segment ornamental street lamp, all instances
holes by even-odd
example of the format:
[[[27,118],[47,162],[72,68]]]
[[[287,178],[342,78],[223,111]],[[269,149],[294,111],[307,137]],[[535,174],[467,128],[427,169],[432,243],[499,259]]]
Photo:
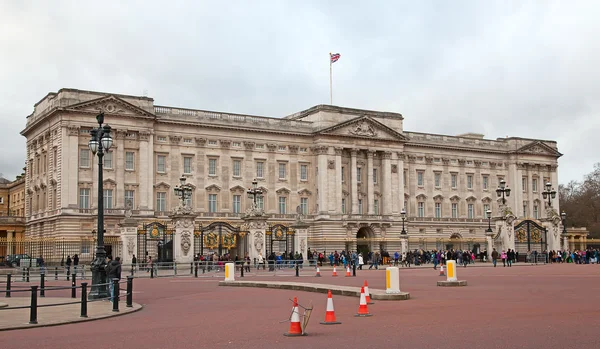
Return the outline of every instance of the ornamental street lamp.
[[[488,219],[488,230],[487,228],[486,233],[492,233],[491,224],[492,211],[491,210],[487,210],[486,213],[486,215]]]
[[[548,199],[548,206],[551,207],[552,207],[552,202],[551,200],[555,198],[557,192],[552,188],[552,184],[549,182],[545,184],[545,188],[546,190],[542,192],[543,197],[544,199]]]
[[[401,235],[407,235],[407,231],[405,229],[406,214],[406,210],[403,208],[401,211],[402,227]]]
[[[92,276],[92,284],[88,299],[109,298],[108,288],[106,284],[107,280],[105,269],[106,261],[106,252],[104,246],[104,220],[103,185],[103,156],[112,146],[113,140],[110,134],[111,128],[109,125],[103,125],[104,121],[104,113],[102,112],[96,116],[99,127],[90,131],[91,137],[88,143],[89,148],[93,154],[98,156],[98,195],[97,234],[97,245],[95,253],[95,257],[91,264]]]
[[[252,188],[247,190],[248,198],[252,199],[255,208],[257,207],[257,203],[258,197],[262,196],[263,193],[262,189],[258,188],[258,183],[256,179],[255,178],[252,182]]]
[[[566,212],[563,211],[561,214],[563,229],[562,233],[565,237],[567,235],[566,220],[567,216]]]
[[[184,207],[186,206],[186,200],[191,197],[192,193],[193,190],[191,185],[190,184],[186,184],[186,177],[182,175],[180,178],[180,185],[176,186],[174,189],[175,194],[181,199],[181,206]]]
[[[506,200],[505,197],[509,197],[510,195],[511,189],[506,185],[506,181],[503,179],[502,179],[499,184],[499,186],[496,190],[497,196],[502,198],[502,204],[504,205],[506,204]]]

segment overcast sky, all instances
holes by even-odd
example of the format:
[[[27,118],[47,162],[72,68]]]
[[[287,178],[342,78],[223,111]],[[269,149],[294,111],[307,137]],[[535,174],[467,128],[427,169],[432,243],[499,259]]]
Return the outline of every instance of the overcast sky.
[[[583,175],[592,171],[600,146],[600,80],[599,1],[482,1],[176,1],[58,1],[0,0],[0,100],[1,142],[0,173],[11,180],[20,173],[25,161],[25,139],[19,134],[34,104],[49,92],[65,87],[153,97],[155,104],[279,117],[329,102],[329,52],[340,52],[341,58],[334,66],[334,105],[403,113],[406,131],[452,134],[479,132],[490,138],[513,136],[556,140],[563,156],[559,161],[559,181],[581,180]]]

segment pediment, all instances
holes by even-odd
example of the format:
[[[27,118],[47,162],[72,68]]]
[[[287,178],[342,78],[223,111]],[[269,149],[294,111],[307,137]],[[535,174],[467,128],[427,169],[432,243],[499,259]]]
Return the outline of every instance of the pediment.
[[[305,188],[299,191],[298,192],[299,195],[304,195],[308,196],[312,195],[311,191],[309,191],[309,190]]]
[[[211,185],[210,185],[206,187],[205,188],[206,191],[212,191],[219,192],[221,191],[221,187],[217,186],[219,185],[213,184]]]
[[[154,188],[170,188],[170,185],[168,183],[164,182],[160,182],[156,184],[155,183]]]
[[[547,156],[559,157],[564,155],[553,148],[540,141],[534,141],[520,148],[515,151],[516,153],[527,154],[531,154]]]
[[[98,113],[103,112],[108,115],[130,116],[134,117],[151,118],[156,118],[153,114],[130,103],[120,98],[113,95],[109,95],[104,97],[76,104],[68,107],[67,110],[82,112]]]
[[[245,188],[239,185],[237,185],[235,186],[230,188],[230,191],[233,192],[245,192],[246,190]]]
[[[492,202],[492,200],[489,196],[485,196],[487,197],[482,198],[482,202],[488,204]]]
[[[434,201],[443,201],[444,199],[443,195],[439,194],[433,197]]]
[[[452,195],[454,196],[450,197],[450,201],[455,202],[456,202],[460,201],[460,197],[457,195]]]
[[[476,197],[471,195],[472,196],[470,196],[466,198],[466,201],[471,202],[473,202],[477,200]]]
[[[291,191],[288,189],[284,187],[278,189],[277,188],[276,193],[281,195],[282,194],[286,195],[290,193]]]
[[[427,198],[427,196],[426,195],[421,193],[422,194],[417,195],[416,198],[418,200],[426,200]]]
[[[103,183],[105,186],[108,185],[116,186],[117,184],[115,180],[111,179],[105,179],[103,182]]]
[[[317,134],[336,136],[384,140],[397,141],[408,141],[407,137],[391,128],[372,118],[367,116],[362,116],[338,124],[322,130]]]

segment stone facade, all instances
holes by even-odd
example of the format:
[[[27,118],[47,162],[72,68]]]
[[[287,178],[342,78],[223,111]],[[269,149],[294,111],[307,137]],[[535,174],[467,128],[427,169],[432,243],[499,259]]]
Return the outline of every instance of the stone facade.
[[[259,204],[269,216],[268,221],[292,225],[299,211],[307,224],[305,244],[313,250],[400,250],[402,223],[400,213],[403,207],[407,212],[408,248],[485,247],[488,222],[484,212],[488,207],[493,211],[495,233],[505,220],[495,189],[503,178],[512,190],[506,204],[518,218],[529,217],[544,221],[547,201],[542,199],[543,184],[549,182],[558,187],[557,159],[561,156],[554,141],[517,138],[486,139],[480,134],[442,135],[404,131],[402,114],[320,105],[283,118],[264,117],[158,106],[150,98],[67,89],[62,89],[38,101],[22,133],[27,139],[26,205],[27,231],[31,237],[50,236],[77,237],[90,235],[95,226],[98,160],[88,151],[89,130],[97,126],[95,116],[103,110],[106,121],[113,129],[114,144],[106,160],[104,175],[106,235],[120,235],[127,201],[132,203],[132,218],[140,223],[153,220],[170,221],[169,212],[178,205],[179,198],[172,192],[183,174],[194,189],[191,201],[196,225],[222,219],[242,225],[242,215],[252,205],[245,192],[255,178],[264,195]],[[510,247],[510,240],[495,234],[494,245],[500,248]],[[560,249],[560,242],[548,239],[549,248]],[[557,198],[551,202],[558,210]]]

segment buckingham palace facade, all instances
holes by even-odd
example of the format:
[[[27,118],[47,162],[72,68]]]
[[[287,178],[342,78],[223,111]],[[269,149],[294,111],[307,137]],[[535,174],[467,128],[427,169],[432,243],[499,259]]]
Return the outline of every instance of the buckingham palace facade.
[[[545,219],[547,201],[541,195],[547,182],[558,188],[557,159],[561,156],[554,141],[510,137],[486,140],[483,135],[471,133],[453,136],[404,131],[402,114],[321,105],[284,117],[266,117],[160,106],[151,98],[61,88],[57,93],[50,93],[37,103],[22,133],[27,139],[26,203],[26,231],[29,238],[87,239],[96,227],[97,159],[88,148],[91,128],[97,127],[96,116],[101,111],[112,128],[114,143],[104,160],[103,184],[106,236],[117,236],[129,205],[132,218],[141,224],[154,220],[169,222],[170,212],[180,202],[173,190],[183,176],[193,189],[188,203],[195,215],[194,224],[205,225],[220,219],[238,225],[253,202],[246,193],[255,179],[263,194],[256,201],[268,216],[268,222],[292,225],[300,213],[308,231],[308,247],[314,250],[377,250],[400,251],[402,228],[407,232],[409,249],[431,249],[484,247],[489,221],[485,214],[490,209],[495,220],[502,204],[495,191],[503,179],[512,190],[505,203],[518,218]],[[553,207],[558,209],[558,198],[553,198]],[[400,213],[406,211],[405,222]]]

